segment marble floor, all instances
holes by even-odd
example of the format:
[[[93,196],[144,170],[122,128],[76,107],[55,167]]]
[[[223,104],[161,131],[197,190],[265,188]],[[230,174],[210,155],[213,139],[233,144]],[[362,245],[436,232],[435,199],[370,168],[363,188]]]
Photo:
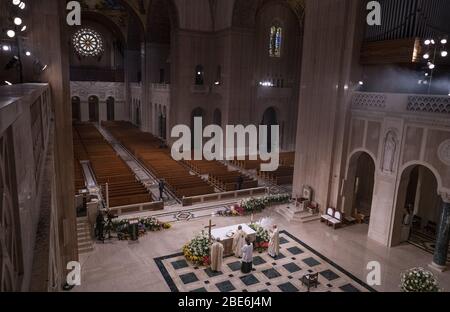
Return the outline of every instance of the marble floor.
[[[121,291],[168,292],[172,290],[157,265],[156,258],[179,254],[183,245],[208,224],[209,218],[204,217],[196,219],[174,223],[172,228],[166,231],[150,233],[140,238],[138,242],[112,240],[103,244],[96,244],[93,252],[81,256],[82,272],[81,286],[77,287],[72,291],[106,291],[110,292]],[[387,248],[367,238],[368,225],[356,225],[336,230],[328,227],[318,221],[304,224],[298,223],[290,223],[275,212],[275,207],[271,207],[254,218],[270,217],[282,230],[306,244],[344,270],[346,280],[350,275],[364,282],[368,273],[367,264],[372,261],[378,261],[381,265],[381,285],[372,287],[378,291],[399,291],[400,273],[413,267],[427,267],[431,261],[432,255],[410,244],[406,244],[393,248]],[[250,217],[214,217],[213,222],[219,227],[241,223],[250,222]],[[450,290],[450,272],[436,273],[440,284],[444,290]],[[347,281],[352,282],[351,278]]]

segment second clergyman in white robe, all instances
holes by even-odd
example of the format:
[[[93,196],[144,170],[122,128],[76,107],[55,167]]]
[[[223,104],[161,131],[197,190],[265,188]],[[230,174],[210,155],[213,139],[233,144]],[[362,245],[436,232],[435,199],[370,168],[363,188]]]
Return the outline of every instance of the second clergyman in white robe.
[[[236,257],[241,258],[243,254],[242,249],[244,247],[245,243],[246,233],[241,229],[243,228],[239,228],[235,234],[233,238],[233,244],[232,246],[234,254]]]
[[[221,271],[223,259],[224,246],[223,248],[222,242],[221,244],[219,240],[212,244],[211,247],[211,269],[212,271],[217,272]]]
[[[280,247],[279,238],[279,232],[277,227],[275,225],[274,227],[270,234],[270,238],[268,250],[269,255],[274,258],[278,256],[279,254]]]

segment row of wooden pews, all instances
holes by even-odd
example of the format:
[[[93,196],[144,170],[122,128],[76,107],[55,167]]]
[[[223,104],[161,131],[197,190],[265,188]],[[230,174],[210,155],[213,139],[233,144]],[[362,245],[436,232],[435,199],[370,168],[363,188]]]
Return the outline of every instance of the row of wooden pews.
[[[278,185],[293,184],[293,178],[295,158],[295,152],[281,152],[279,158],[280,166],[276,171],[268,172],[264,172],[260,171],[260,167],[263,162],[261,159],[256,160],[252,160],[248,159],[242,160],[232,160],[231,163],[236,166],[245,170],[256,170],[258,175],[262,178],[268,180],[273,183]]]
[[[142,132],[131,124],[127,122],[115,121],[117,122],[102,122],[102,126],[106,129],[123,145],[152,172],[157,179],[164,179],[167,188],[178,198],[189,197],[211,194],[215,192],[214,187],[210,185],[200,177],[196,175],[192,175],[188,169],[180,163],[172,159],[169,149],[161,146],[161,141],[156,138],[151,134]]]
[[[279,185],[292,184],[293,182],[294,167],[288,166],[281,166],[275,171],[262,171],[258,170],[258,175],[262,178],[269,181],[274,184]]]
[[[92,169],[96,177],[97,182],[102,188],[103,196],[106,200],[106,184],[108,184],[109,204],[111,208],[115,207],[146,203],[152,202],[152,198],[148,190],[136,179],[134,174],[124,161],[117,155],[115,151],[96,128],[90,124],[78,124],[74,126],[74,137],[78,136],[80,144],[77,144],[75,153],[85,160],[89,160]]]
[[[229,170],[227,166],[217,161],[195,160],[188,161],[184,160],[185,164],[191,168],[191,169],[199,174],[204,175],[208,175],[208,179],[209,183],[220,189],[225,192],[239,190],[239,182],[241,176],[242,182],[240,189],[249,189],[258,187],[258,181],[236,170]]]

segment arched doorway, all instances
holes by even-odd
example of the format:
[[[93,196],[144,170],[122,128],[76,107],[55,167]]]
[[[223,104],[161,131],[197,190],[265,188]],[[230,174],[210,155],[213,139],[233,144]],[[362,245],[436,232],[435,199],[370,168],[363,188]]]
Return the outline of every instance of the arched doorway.
[[[213,124],[215,125],[222,126],[222,114],[220,109],[215,109],[213,117]]]
[[[141,112],[140,101],[137,101],[136,107],[135,110],[135,124],[138,126],[142,125],[141,124]]]
[[[348,166],[346,199],[344,207],[344,213],[348,216],[352,216],[360,223],[369,225],[372,211],[373,196],[375,181],[375,160],[366,152],[356,152],[350,159]]]
[[[279,125],[277,118],[277,114],[274,108],[272,107],[271,107],[267,109],[266,110],[263,115],[263,119],[261,124],[264,125],[268,126],[267,133],[267,151],[270,152],[272,151],[272,144],[276,142],[272,142],[272,130],[271,126],[278,125]]]
[[[81,107],[80,98],[76,96],[75,96],[73,97],[72,98],[72,120],[75,122],[80,122],[81,120]]]
[[[107,106],[107,120],[110,121],[114,121],[115,119],[115,99],[112,97],[108,97],[106,102]]]
[[[89,103],[89,121],[92,122],[98,122],[99,120],[99,100],[97,96],[90,96],[88,101]]]
[[[403,171],[397,193],[396,211],[391,245],[395,246],[403,242],[408,242],[418,247],[431,253],[434,253],[436,239],[442,208],[442,200],[438,193],[438,184],[436,176],[430,169],[423,165],[411,165]]]
[[[194,139],[195,132],[194,123],[194,118],[198,117],[202,118],[202,126],[204,129],[205,125],[205,112],[202,108],[198,107],[193,110],[191,114],[191,145],[193,150],[203,149],[202,148],[202,146],[196,143]]]

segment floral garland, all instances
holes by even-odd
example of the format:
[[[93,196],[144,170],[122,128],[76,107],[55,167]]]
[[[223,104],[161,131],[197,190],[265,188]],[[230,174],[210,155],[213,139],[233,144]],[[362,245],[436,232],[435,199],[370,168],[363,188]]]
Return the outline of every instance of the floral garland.
[[[431,272],[427,271],[422,268],[414,268],[407,271],[401,275],[401,283],[400,287],[403,292],[440,292],[441,290],[438,285],[438,282],[436,278]]]
[[[183,253],[186,259],[191,262],[197,265],[204,265],[206,266],[210,264],[210,246],[209,235],[203,232],[202,232],[193,239],[187,244],[183,248]]]
[[[160,231],[171,228],[171,224],[162,222],[157,219],[153,217],[149,217],[147,218],[141,218],[138,223],[139,235],[141,236],[149,232],[153,232]],[[119,221],[113,220],[111,230],[117,233],[119,240],[127,240],[129,237],[129,220],[121,220]]]
[[[251,198],[242,200],[239,205],[234,206],[225,210],[218,211],[218,214],[222,216],[243,216],[248,215],[253,213],[257,213],[262,211],[268,207],[273,205],[277,205],[281,204],[288,203],[290,199],[290,194],[280,194],[278,195],[271,195],[260,198]]]
[[[268,249],[270,240],[270,236],[268,231],[260,225],[258,224],[251,224],[248,226],[256,232],[256,240],[254,243],[254,247],[258,252],[262,252]]]

